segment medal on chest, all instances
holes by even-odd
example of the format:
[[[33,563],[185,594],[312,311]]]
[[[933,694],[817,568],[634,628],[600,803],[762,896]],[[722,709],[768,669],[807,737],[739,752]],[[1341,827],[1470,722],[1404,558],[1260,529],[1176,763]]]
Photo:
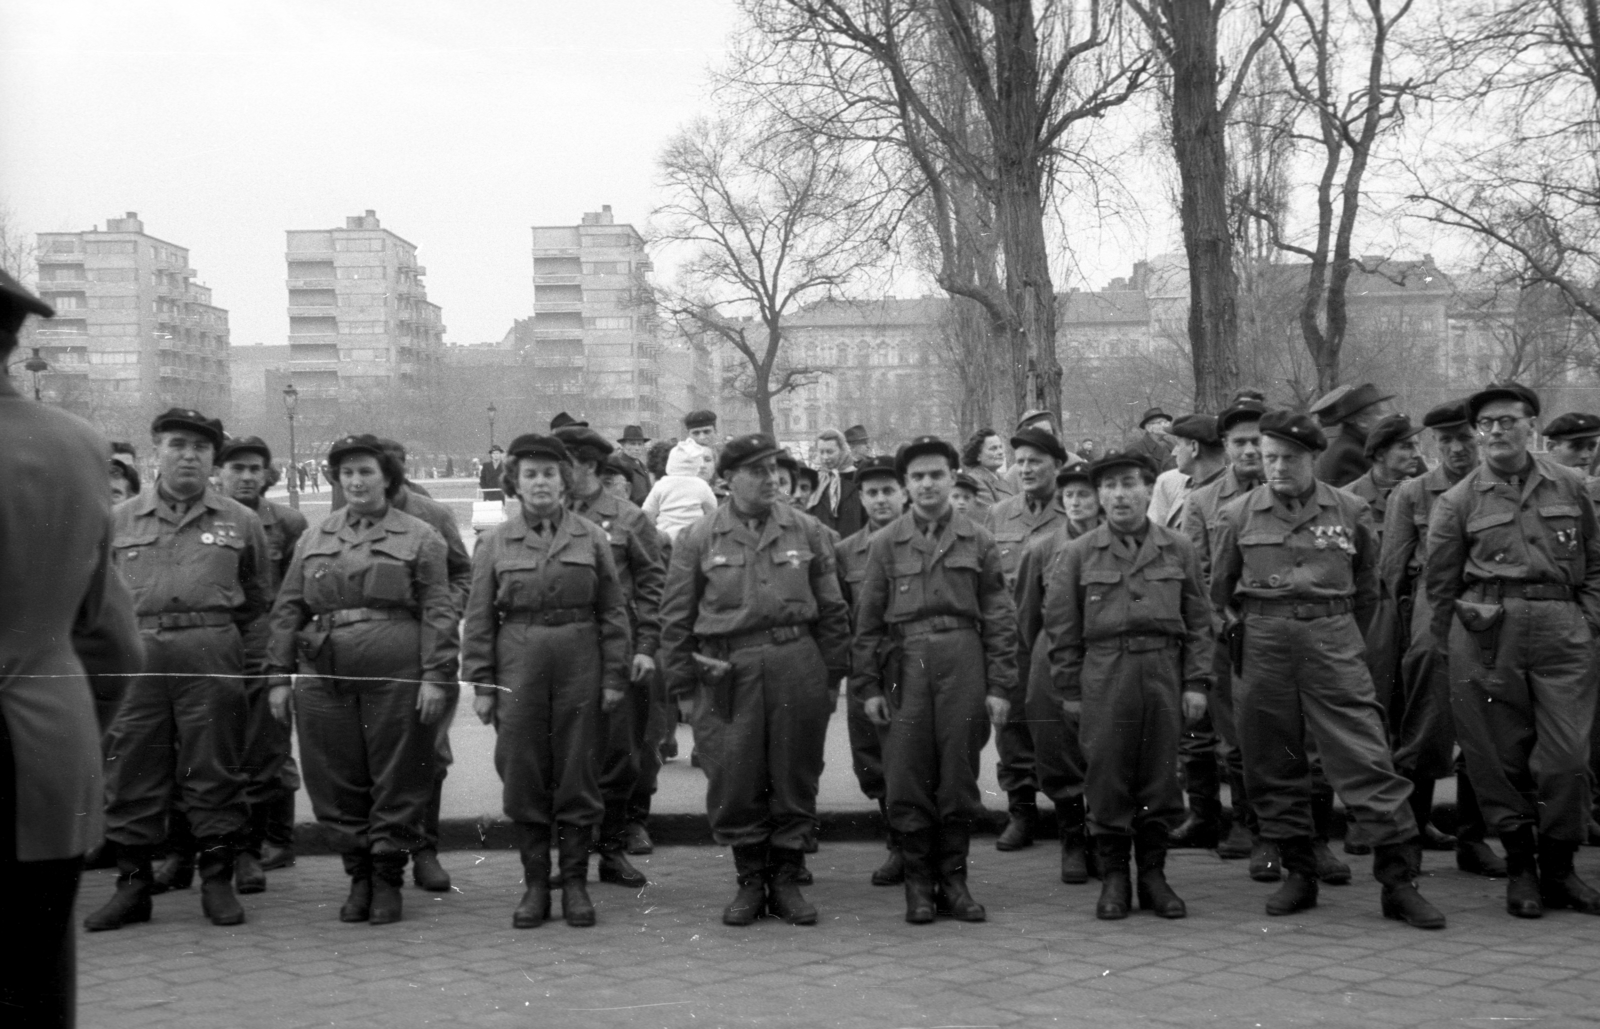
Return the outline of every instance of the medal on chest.
[[[1313,525],[1309,527],[1313,534],[1315,548],[1319,550],[1337,549],[1349,555],[1355,555],[1355,546],[1347,528],[1342,525]]]

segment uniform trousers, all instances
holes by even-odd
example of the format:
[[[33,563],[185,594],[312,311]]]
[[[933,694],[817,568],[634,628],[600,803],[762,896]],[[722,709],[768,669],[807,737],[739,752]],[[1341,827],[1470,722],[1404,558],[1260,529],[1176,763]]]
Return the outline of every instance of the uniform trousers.
[[[886,797],[891,828],[902,833],[913,833],[946,825],[971,830],[987,818],[978,784],[980,757],[991,728],[986,708],[985,663],[980,636],[975,628],[963,628],[906,638],[897,692],[890,700],[891,720],[884,742]]]
[[[883,748],[882,731],[867,717],[863,700],[850,691],[846,703],[846,722],[852,757],[852,767],[862,793],[868,798],[881,801],[885,796],[886,785],[883,763]]]
[[[248,817],[243,768],[248,709],[243,647],[238,629],[230,625],[142,631],[147,674],[130,679],[109,734],[107,749],[107,839],[123,846],[152,847],[166,839],[169,810],[178,803],[198,839],[237,839]]]
[[[1263,838],[1280,839],[1313,836],[1311,743],[1331,786],[1368,842],[1377,845],[1406,842],[1417,835],[1416,823],[1409,806],[1410,783],[1395,772],[1374,687],[1364,657],[1362,637],[1352,614],[1300,620],[1248,613],[1245,624],[1243,673],[1235,682],[1234,700],[1248,798],[1255,812]]]
[[[496,740],[494,762],[503,784],[503,810],[508,819],[523,824],[593,826],[599,823],[604,810],[594,755],[600,740],[601,662],[597,627],[591,622],[555,626],[511,623],[502,627],[495,643],[500,690],[495,713]]]
[[[1574,602],[1504,598],[1495,664],[1486,666],[1476,641],[1457,619],[1453,619],[1449,643],[1451,705],[1467,765],[1486,823],[1501,834],[1527,827],[1556,840],[1579,843],[1585,839],[1590,805],[1589,750],[1596,703],[1595,647],[1580,608]]]
[[[732,666],[731,711],[714,711],[709,689],[701,686],[696,699],[697,752],[708,778],[707,805],[713,837],[720,845],[753,845],[767,842],[777,848],[800,850],[814,829],[818,783],[823,765],[824,738],[834,703],[828,676],[817,642],[807,636],[793,641],[742,648],[725,656]]]
[[[1178,745],[1182,727],[1180,672],[1181,641],[1175,638],[1165,646],[1136,652],[1125,649],[1121,640],[1095,641],[1086,645],[1082,670],[1081,738],[1086,764],[1087,822],[1092,835],[1134,835],[1141,826],[1155,821],[1169,830],[1183,818],[1184,804],[1177,777]]]
[[[1410,642],[1401,661],[1399,678],[1388,706],[1395,766],[1405,774],[1421,779],[1440,779],[1451,774],[1456,738],[1456,727],[1451,709],[1449,661],[1433,638],[1431,630],[1432,608],[1425,597],[1417,597],[1414,603]]]
[[[1081,739],[1079,716],[1067,714],[1050,689],[1048,647],[1042,637],[1031,653],[1020,653],[1019,657],[1030,662],[1027,698],[1023,712],[1012,712],[1014,718],[1026,718],[1034,748],[1034,757],[1039,789],[1058,809],[1085,796],[1085,757]]]
[[[642,824],[648,819],[662,764],[661,747],[676,721],[676,707],[670,709],[666,706],[664,679],[658,667],[645,683],[635,685],[629,694],[628,701],[632,706],[633,723],[637,730],[633,738],[638,759],[638,773],[626,803],[626,822]]]

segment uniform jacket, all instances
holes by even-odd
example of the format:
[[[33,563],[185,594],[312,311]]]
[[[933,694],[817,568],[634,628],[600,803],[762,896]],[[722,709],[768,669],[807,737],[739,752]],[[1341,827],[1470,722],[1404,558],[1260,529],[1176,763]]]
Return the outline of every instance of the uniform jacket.
[[[681,532],[673,548],[662,605],[662,645],[668,690],[675,695],[687,694],[696,683],[692,658],[701,640],[784,626],[809,625],[833,683],[849,670],[850,615],[840,592],[833,546],[828,530],[814,518],[781,503],[772,507],[758,536],[743,522],[730,502]]]
[[[292,560],[295,547],[300,537],[308,527],[308,521],[300,512],[288,506],[262,498],[254,510],[262,526],[268,547],[267,588],[269,597],[274,597],[284,574]]]
[[[665,568],[660,535],[640,508],[602,491],[586,501],[570,501],[569,508],[599,526],[612,549],[613,562],[624,593],[628,613],[633,627],[634,653],[653,657],[659,649],[661,636],[660,606],[665,577]]]
[[[1205,484],[1196,486],[1186,500],[1182,520],[1182,530],[1194,546],[1208,589],[1212,574],[1213,546],[1212,537],[1215,524],[1223,507],[1249,490],[1242,482],[1231,466],[1218,477]]]
[[[860,592],[861,584],[865,578],[871,539],[877,530],[868,525],[838,543],[835,548],[836,564],[842,597],[851,610],[853,619],[854,608]]]
[[[109,444],[85,422],[52,407],[20,397],[7,377],[0,377],[0,483],[0,595],[0,715],[10,736],[17,788],[15,823],[0,834],[16,841],[13,857],[24,862],[78,857],[102,838],[101,735],[83,662],[73,643],[77,641],[99,658],[91,671],[114,674],[139,672],[143,657],[128,598],[121,592],[110,563],[111,521],[106,480]]]
[[[1375,466],[1342,488],[1365,501],[1368,505],[1381,543],[1385,531],[1387,507],[1391,496],[1402,480],[1385,484],[1379,482]]]
[[[1388,497],[1381,536],[1381,549],[1378,573],[1380,584],[1397,596],[1412,595],[1421,601],[1427,589],[1417,589],[1426,563],[1426,544],[1430,517],[1437,500],[1454,485],[1441,465],[1417,478],[1405,480],[1396,486]]]
[[[394,508],[419,519],[434,528],[446,545],[446,569],[453,602],[458,613],[464,605],[471,581],[472,571],[471,559],[465,547],[454,515],[446,506],[418,492],[418,488],[408,482],[396,495],[392,502]]]
[[[462,681],[475,684],[475,694],[492,694],[498,679],[497,641],[503,617],[508,613],[570,608],[592,608],[598,631],[602,670],[600,689],[627,689],[631,646],[626,599],[604,530],[586,518],[567,511],[548,542],[529,531],[520,503],[501,524],[479,540],[473,558],[473,582],[466,609],[462,640]]]
[[[1315,474],[1318,479],[1336,487],[1345,487],[1371,468],[1371,462],[1365,455],[1365,437],[1350,425],[1341,425],[1339,433],[1330,437],[1327,449],[1316,459]]]
[[[1434,639],[1446,640],[1454,602],[1474,583],[1501,580],[1573,586],[1590,627],[1600,626],[1600,533],[1583,474],[1532,454],[1532,462],[1524,484],[1518,491],[1482,463],[1436,500],[1429,524],[1426,560],[1427,591],[1433,607]]]
[[[1147,533],[1135,552],[1130,552],[1108,525],[1102,524],[1063,546],[1053,563],[1046,592],[1044,618],[1049,644],[1052,689],[1057,701],[1082,700],[1081,673],[1086,645],[1099,641],[1111,641],[1128,634],[1163,636],[1181,639],[1181,675],[1185,690],[1207,691],[1211,685],[1214,644],[1212,613],[1192,544],[1178,531],[1147,522]]]
[[[274,606],[267,664],[269,674],[289,674],[297,670],[296,637],[314,615],[351,608],[401,608],[411,612],[419,621],[419,662],[422,680],[456,691],[459,653],[458,614],[448,577],[446,547],[440,535],[428,524],[390,505],[379,523],[356,529],[349,507],[330,513],[319,525],[303,534]],[[357,631],[367,622],[347,627]],[[351,674],[360,674],[354,669],[340,669]]]
[[[1036,512],[1029,509],[1026,493],[1017,493],[988,510],[986,524],[996,543],[1008,591],[1014,590],[1025,547],[1034,539],[1051,534],[1058,526],[1068,522],[1058,492]]]
[[[113,544],[118,570],[133,596],[137,616],[184,612],[227,612],[242,629],[271,607],[269,547],[259,519],[249,508],[210,489],[183,513],[167,503],[158,487],[120,503],[113,511]]]
[[[1176,460],[1172,455],[1170,448],[1146,430],[1136,430],[1126,441],[1124,447],[1125,451],[1144,455],[1150,459],[1159,471],[1167,471],[1176,467]]]
[[[1376,570],[1379,551],[1374,523],[1363,500],[1319,481],[1295,515],[1266,484],[1231,502],[1220,514],[1213,534],[1212,601],[1218,609],[1237,608],[1242,599],[1312,602],[1350,598],[1359,625],[1367,626],[1378,596]]]
[[[930,539],[918,529],[914,513],[908,511],[876,534],[870,543],[867,569],[856,606],[856,636],[852,652],[852,688],[862,700],[883,694],[878,656],[880,646],[899,624],[935,616],[953,616],[969,619],[979,628],[985,659],[985,689],[990,696],[1008,698],[1016,686],[1016,618],[1014,604],[1001,567],[999,548],[990,532],[955,511],[937,539]]]
[[[1018,636],[1018,673],[1025,673],[1024,657],[1033,647],[1045,625],[1044,614],[1046,593],[1054,563],[1067,543],[1077,538],[1070,521],[1064,519],[1048,533],[1035,536],[1025,547],[1013,591],[1013,597],[1017,612]]]
[[[983,466],[966,466],[961,470],[973,479],[980,487],[974,505],[979,516],[985,515],[990,508],[1008,498],[1015,495],[1017,491],[1014,484],[998,473]]]

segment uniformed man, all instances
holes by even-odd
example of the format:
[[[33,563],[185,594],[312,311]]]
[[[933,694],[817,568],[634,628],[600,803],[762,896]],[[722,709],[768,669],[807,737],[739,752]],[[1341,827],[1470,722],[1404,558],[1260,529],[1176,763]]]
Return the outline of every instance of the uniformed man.
[[[1227,466],[1227,458],[1214,415],[1188,414],[1174,420],[1168,432],[1173,441],[1172,457],[1176,466],[1159,474],[1148,516],[1158,524],[1171,528],[1181,528],[1185,502],[1195,486],[1209,482],[1220,476]]]
[[[1579,412],[1569,412],[1555,418],[1544,427],[1543,435],[1549,444],[1549,456],[1556,464],[1576,469],[1585,474],[1591,500],[1595,499],[1600,492],[1600,480],[1589,474],[1600,446],[1600,416]]]
[[[158,416],[151,425],[160,473],[155,488],[115,509],[113,542],[118,570],[132,592],[150,672],[129,684],[112,730],[108,750],[107,839],[117,847],[120,873],[115,896],[85,920],[90,931],[114,929],[151,917],[151,855],[165,837],[175,786],[200,850],[203,910],[215,925],[236,925],[246,918],[231,885],[249,811],[242,768],[248,719],[247,674],[265,659],[242,631],[268,609],[268,546],[257,515],[244,506],[207,488],[215,456],[223,441],[222,423],[191,409],[172,409]]]
[[[839,590],[833,546],[825,527],[777,499],[777,442],[763,433],[736,437],[723,448],[716,470],[729,482],[729,502],[682,532],[674,545],[662,608],[662,641],[669,695],[696,698],[699,731],[697,743],[708,778],[707,807],[714,839],[733,848],[739,891],[722,916],[726,925],[748,925],[767,910],[793,924],[814,924],[818,914],[798,889],[805,842],[813,830],[826,727],[834,705],[834,686],[848,670],[849,614]]]
[[[1248,795],[1264,837],[1278,841],[1285,872],[1284,883],[1265,905],[1269,915],[1289,915],[1317,904],[1319,869],[1313,846],[1314,826],[1308,737],[1313,739],[1327,777],[1375,848],[1374,875],[1382,885],[1382,914],[1420,928],[1443,928],[1446,919],[1414,888],[1421,855],[1414,818],[1407,803],[1410,787],[1393,767],[1358,628],[1377,600],[1377,541],[1371,519],[1362,501],[1315,479],[1314,460],[1328,443],[1308,416],[1280,410],[1262,416],[1264,484],[1228,504],[1217,520],[1213,552],[1212,599],[1241,630],[1235,698]]]
[[[1010,439],[1020,492],[991,506],[986,516],[986,526],[995,538],[1008,592],[1014,594],[1023,552],[1032,539],[1048,535],[1067,518],[1057,493],[1056,476],[1068,454],[1055,435],[1038,428],[1023,428]],[[1021,717],[1027,693],[1027,665],[1019,665],[1018,685],[1008,704],[1020,714],[997,728],[998,780],[1008,799],[1008,822],[996,840],[996,849],[1008,852],[1033,845],[1037,818],[1037,776],[1034,747],[1026,718]],[[1030,649],[1034,640],[1018,641],[1022,649]]]
[[[1096,917],[1120,920],[1131,909],[1130,851],[1137,851],[1139,906],[1165,918],[1184,918],[1187,907],[1166,882],[1164,872],[1169,833],[1184,813],[1176,766],[1181,725],[1203,715],[1211,675],[1212,615],[1192,544],[1181,533],[1154,523],[1146,514],[1156,475],[1154,463],[1142,453],[1111,453],[1095,462],[1090,471],[1106,521],[1064,546],[1051,567],[1046,615],[1052,691],[1065,711],[1080,720],[1090,824],[1103,883]]]
[[[266,888],[267,847],[274,847],[272,867],[282,867],[293,863],[294,804],[301,780],[292,755],[291,729],[271,716],[264,678],[248,683],[249,720],[245,748],[246,799],[250,809],[248,828],[236,862],[236,887],[241,894],[260,892]],[[217,478],[223,493],[256,513],[266,538],[269,555],[264,577],[269,599],[275,596],[308,520],[296,509],[265,499],[268,471],[272,466],[271,448],[258,436],[243,436],[226,440],[217,456]],[[270,634],[270,621],[265,611],[245,630],[250,643],[246,650],[264,657]]]
[[[1596,702],[1595,641],[1600,620],[1600,529],[1581,474],[1529,453],[1541,405],[1534,391],[1513,383],[1490,387],[1468,398],[1468,416],[1479,432],[1482,463],[1437,500],[1430,520],[1426,571],[1434,641],[1448,641],[1452,707],[1468,767],[1486,821],[1499,831],[1508,869],[1507,909],[1516,917],[1540,917],[1547,906],[1600,914],[1600,895],[1573,872],[1573,858],[1585,834],[1591,800],[1587,763]]]
[[[1372,464],[1365,472],[1343,488],[1367,502],[1381,544],[1389,496],[1398,484],[1412,476],[1418,464],[1417,438],[1426,426],[1414,426],[1407,414],[1397,413],[1383,417],[1369,433],[1364,448],[1364,456]]]
[[[846,604],[853,608],[865,576],[870,542],[875,533],[902,515],[906,504],[905,490],[892,456],[871,457],[855,471],[857,492],[866,514],[867,525],[838,544],[836,554],[841,591]],[[863,794],[877,802],[889,842],[889,857],[871,876],[872,885],[885,886],[899,885],[904,880],[903,857],[894,845],[893,834],[889,827],[880,730],[866,716],[863,700],[851,691],[847,699],[847,723],[854,771]]]
[[[1455,772],[1457,788],[1456,861],[1460,870],[1501,878],[1507,873],[1504,863],[1485,841],[1486,829],[1472,780],[1459,757],[1452,763],[1457,735],[1450,708],[1449,667],[1441,645],[1432,638],[1432,611],[1425,584],[1428,525],[1436,500],[1475,468],[1478,461],[1477,436],[1469,423],[1465,399],[1438,405],[1423,416],[1423,426],[1432,434],[1439,459],[1438,466],[1420,477],[1400,483],[1390,495],[1378,571],[1379,583],[1394,599],[1408,634],[1398,676],[1387,705],[1395,769],[1413,782],[1412,809],[1424,839],[1441,843],[1446,837],[1430,824],[1435,781]]]
[[[606,811],[597,835],[598,880],[637,889],[647,885],[647,877],[630,863],[627,853],[648,853],[654,848],[645,825],[661,762],[658,747],[647,744],[651,709],[651,686],[656,673],[656,654],[660,644],[660,606],[665,572],[659,535],[639,508],[604,491],[597,471],[613,451],[610,443],[588,427],[570,426],[555,433],[572,455],[572,484],[566,495],[567,508],[600,526],[607,536],[627,603],[632,634],[629,695],[624,705],[601,714],[600,784]]]
[[[1343,487],[1356,479],[1372,465],[1365,453],[1365,443],[1370,432],[1389,411],[1388,403],[1393,397],[1384,395],[1371,382],[1356,386],[1340,386],[1314,401],[1309,410],[1324,429],[1335,432],[1326,451],[1318,458],[1316,472],[1319,479],[1337,487]]]
[[[852,652],[852,687],[863,699],[868,718],[885,730],[884,759],[889,818],[905,861],[906,921],[925,925],[936,918],[935,876],[951,915],[963,921],[982,921],[987,914],[966,888],[966,872],[972,827],[986,815],[978,785],[979,758],[992,724],[1004,725],[1015,690],[1015,613],[995,541],[988,531],[953,511],[948,501],[960,459],[955,447],[936,437],[922,436],[900,448],[895,468],[908,481],[913,508],[874,536],[856,610],[856,634]]]

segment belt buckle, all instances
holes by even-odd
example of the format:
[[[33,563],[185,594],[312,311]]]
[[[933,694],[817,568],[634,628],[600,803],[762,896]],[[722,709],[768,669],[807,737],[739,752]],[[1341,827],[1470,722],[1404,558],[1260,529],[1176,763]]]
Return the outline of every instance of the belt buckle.
[[[1298,620],[1308,620],[1311,616],[1309,612],[1309,605],[1296,601],[1293,605],[1293,616]]]

